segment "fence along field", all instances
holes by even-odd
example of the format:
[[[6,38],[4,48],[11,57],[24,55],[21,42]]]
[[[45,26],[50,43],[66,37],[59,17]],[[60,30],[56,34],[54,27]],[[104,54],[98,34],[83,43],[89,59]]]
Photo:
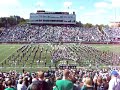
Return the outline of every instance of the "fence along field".
[[[119,58],[120,46],[118,45],[84,45],[66,44],[61,45],[43,44],[29,44],[24,45],[16,44],[1,44],[0,47],[0,62],[1,70],[9,70],[9,68],[16,69],[21,69],[26,68],[32,70],[31,68],[35,69],[40,68],[44,68],[55,67],[56,64],[57,66],[61,63],[66,63],[65,60],[67,60],[69,64],[75,64],[76,62],[77,66],[80,66],[85,67],[90,65],[91,64],[93,66],[99,65],[100,66],[119,65]],[[58,54],[57,57],[56,59],[56,54]],[[53,59],[55,63],[52,62]],[[62,53],[64,54],[61,54]],[[64,62],[61,62],[62,61]]]

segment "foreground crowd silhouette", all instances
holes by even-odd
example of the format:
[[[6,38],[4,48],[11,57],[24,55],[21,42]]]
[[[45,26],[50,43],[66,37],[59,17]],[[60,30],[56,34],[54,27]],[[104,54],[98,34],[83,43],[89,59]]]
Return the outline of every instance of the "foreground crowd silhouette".
[[[57,69],[53,70],[44,71],[32,72],[28,72],[24,70],[23,69],[23,73],[18,73],[14,71],[6,72],[1,72],[0,75],[0,90],[120,90],[120,81],[119,70],[117,69],[106,69],[96,70],[78,69]]]

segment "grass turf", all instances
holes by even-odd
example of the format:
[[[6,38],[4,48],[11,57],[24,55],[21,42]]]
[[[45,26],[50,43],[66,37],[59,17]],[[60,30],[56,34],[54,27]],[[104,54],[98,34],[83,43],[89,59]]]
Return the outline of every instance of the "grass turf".
[[[20,64],[16,66],[16,68],[19,72],[19,69],[22,70],[22,67],[29,67],[25,69],[32,70],[36,69],[34,70],[40,69],[36,67],[39,67],[40,65],[40,67],[45,69],[44,65],[45,63],[43,62],[41,62],[46,60],[48,69],[49,67],[49,66],[51,63],[51,55],[49,54],[51,54],[50,50],[51,52],[54,48],[50,45],[52,44],[34,44],[36,45],[32,45],[32,47],[26,55],[27,57],[30,53],[31,52],[32,52],[32,50],[35,46],[35,49],[33,53],[31,53],[31,56],[29,57],[27,62],[24,61],[28,58],[26,57],[24,57],[22,61],[22,63],[20,63]],[[18,53],[15,52],[19,49],[19,48],[23,46],[24,45],[18,44],[1,44],[0,47],[0,63],[4,62],[9,56],[16,55],[17,57]],[[120,53],[120,45],[114,45],[98,44],[91,44],[86,46],[90,46],[102,51],[110,51],[116,53]],[[8,65],[8,61],[5,67],[0,70],[4,70],[7,71],[13,69],[11,70],[15,69],[15,63],[11,61],[11,64]],[[41,60],[40,64],[37,64],[36,61],[40,59],[39,56],[40,58],[40,52],[42,48],[43,46],[43,51],[45,52],[41,53],[41,59]],[[76,45],[74,44],[66,44],[64,45],[62,45],[61,48],[63,48],[65,46],[67,46],[65,47]],[[39,48],[36,54],[35,58],[33,57],[35,53],[35,52],[37,49],[38,46]],[[45,51],[47,48],[48,52],[46,53]],[[21,56],[22,56],[22,52],[20,52],[20,56]],[[18,60],[20,60],[20,57],[17,59]],[[35,59],[34,63],[33,60],[33,59]],[[32,67],[31,69],[31,65],[32,63]],[[12,58],[11,60],[13,60]],[[52,66],[54,66],[53,64]],[[8,67],[10,68],[7,68]]]
[[[17,44],[0,44],[0,62],[4,61],[8,56],[12,55],[12,53],[14,53],[17,49],[21,47],[23,45]]]

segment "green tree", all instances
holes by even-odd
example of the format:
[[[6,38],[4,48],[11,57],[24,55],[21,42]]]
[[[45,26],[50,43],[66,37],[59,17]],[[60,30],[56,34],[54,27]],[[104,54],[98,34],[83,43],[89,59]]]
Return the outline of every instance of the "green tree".
[[[83,27],[83,23],[82,25],[81,21],[77,22],[76,21],[76,26],[81,27]]]
[[[103,33],[104,33],[103,28],[104,27],[106,26],[102,24],[99,25],[97,24],[94,26],[98,27],[99,30]]]
[[[94,25],[91,24],[91,23],[88,23],[84,24],[85,29],[86,28],[90,28],[94,26]]]
[[[15,16],[5,17],[1,17],[0,20],[0,27],[6,27],[16,25],[27,21],[25,19],[20,17],[21,16],[17,16],[13,15]]]

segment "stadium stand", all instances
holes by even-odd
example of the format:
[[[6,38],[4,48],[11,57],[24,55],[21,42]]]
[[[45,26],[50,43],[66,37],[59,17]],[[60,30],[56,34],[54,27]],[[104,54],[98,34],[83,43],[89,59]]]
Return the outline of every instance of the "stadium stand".
[[[109,39],[110,40],[113,42],[119,42],[120,40],[120,27],[106,27],[104,28],[103,29],[103,30]]]
[[[18,25],[20,26],[10,27],[7,29],[6,29],[1,33],[0,38],[0,42],[74,42],[81,41],[81,40],[86,42],[90,42],[95,41],[93,42],[105,41],[101,39],[103,36],[103,34],[99,31],[97,27],[89,28],[73,27],[71,26],[67,27],[69,26],[64,27],[66,26],[42,26],[26,25]]]

